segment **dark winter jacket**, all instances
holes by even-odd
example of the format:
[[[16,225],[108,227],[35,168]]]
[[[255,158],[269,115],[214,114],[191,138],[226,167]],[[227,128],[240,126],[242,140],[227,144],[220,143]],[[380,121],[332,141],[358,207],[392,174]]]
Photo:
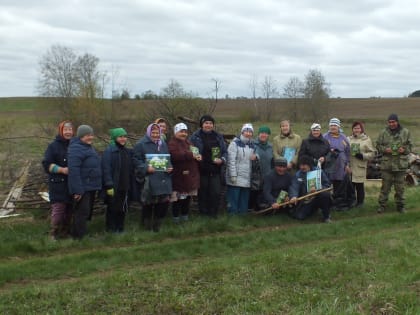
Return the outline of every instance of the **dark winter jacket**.
[[[302,156],[308,156],[314,159],[314,165],[316,165],[317,161],[320,157],[326,157],[326,156],[330,150],[330,146],[327,140],[321,135],[319,137],[315,137],[311,134],[309,134],[308,138],[304,139],[301,146],[299,153],[299,158]]]
[[[92,146],[81,141],[79,138],[76,137],[71,139],[68,151],[68,156],[69,178],[68,176],[69,190],[70,194],[76,194],[81,195],[89,191],[96,191],[102,189],[102,177],[100,157]]]
[[[151,196],[170,195],[172,192],[172,182],[170,174],[165,171],[156,171],[152,174],[147,173],[148,163],[146,159],[146,154],[169,154],[168,148],[166,142],[162,141],[159,151],[158,146],[146,135],[138,141],[133,150],[134,152],[133,158],[134,166],[136,174],[139,178],[149,178],[147,179],[149,193]]]
[[[307,172],[303,172],[300,170],[296,172],[296,173],[292,180],[292,183],[289,189],[289,198],[298,197],[308,194],[307,187]],[[330,186],[330,182],[326,174],[323,170],[319,170],[321,171],[321,183],[322,189],[329,188]],[[312,168],[313,171],[316,168]]]
[[[260,142],[259,139],[255,139],[255,152],[257,156],[260,163],[261,172],[263,178],[272,171],[274,167],[273,148],[272,144],[269,142],[265,143],[265,144]]]
[[[68,191],[68,175],[56,173],[52,173],[48,170],[51,164],[55,164],[60,167],[67,167],[68,165],[67,156],[69,141],[58,135],[57,135],[54,141],[49,144],[45,152],[44,157],[42,164],[45,171],[49,176],[48,180],[49,190],[49,197],[51,203],[62,202],[71,202],[71,197]]]
[[[198,162],[194,158],[190,148],[193,144],[187,140],[186,141],[178,139],[174,137],[168,143],[172,164],[174,169],[172,174],[173,190],[182,193],[186,193],[199,188],[200,182],[200,178]]]
[[[130,191],[132,180],[134,175],[133,158],[133,150],[125,147],[119,146],[115,144],[110,144],[104,152],[102,156],[103,187],[106,189],[112,188],[116,191]],[[125,178],[121,178],[122,175]]]
[[[193,133],[190,139],[194,146],[198,148],[200,153],[202,156],[202,160],[200,163],[200,173],[204,175],[217,174],[221,174],[221,165],[213,164],[212,148],[219,148],[219,156],[226,164],[227,158],[227,148],[223,136],[215,131],[211,131],[210,133],[206,133],[201,129],[200,129]]]
[[[279,195],[282,190],[287,192],[292,182],[292,176],[288,173],[283,175],[279,175],[276,171],[277,170],[273,170],[264,177],[264,181],[263,190],[264,200],[271,205],[271,204],[275,203]]]

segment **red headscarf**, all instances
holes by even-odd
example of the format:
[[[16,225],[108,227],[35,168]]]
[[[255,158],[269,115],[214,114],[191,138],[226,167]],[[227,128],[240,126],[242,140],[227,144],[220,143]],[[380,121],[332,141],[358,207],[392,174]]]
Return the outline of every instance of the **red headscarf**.
[[[63,132],[64,127],[71,127],[69,126],[73,127],[73,125],[71,121],[66,120],[61,122],[60,123],[58,126],[58,134],[62,137],[64,137]],[[74,129],[72,135],[73,137],[74,135]]]

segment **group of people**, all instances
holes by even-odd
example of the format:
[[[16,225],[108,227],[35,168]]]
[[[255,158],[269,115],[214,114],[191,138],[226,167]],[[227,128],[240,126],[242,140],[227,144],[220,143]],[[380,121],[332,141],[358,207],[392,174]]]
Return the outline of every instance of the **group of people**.
[[[167,137],[168,125],[165,119],[159,118],[148,126],[145,135],[130,149],[127,145],[127,131],[123,128],[110,129],[111,142],[100,158],[93,146],[94,132],[89,125],[80,125],[74,134],[74,127],[70,121],[64,121],[59,124],[57,137],[47,148],[42,163],[49,176],[49,192],[51,207],[51,236],[55,239],[68,236],[81,239],[87,232],[87,222],[91,216],[95,196],[98,192],[107,205],[105,220],[106,230],[112,232],[123,232],[125,217],[131,200],[139,201],[142,206],[142,223],[146,229],[158,232],[171,204],[173,221],[178,224],[188,220],[191,198],[196,195],[200,214],[215,218],[218,214],[225,186],[226,188],[227,213],[232,214],[241,214],[266,208],[278,209],[285,204],[291,216],[302,220],[321,209],[323,222],[331,222],[330,212],[336,194],[343,182],[350,180],[357,197],[356,206],[362,206],[364,201],[364,181],[366,177],[367,161],[377,153],[382,155],[381,167],[383,182],[379,199],[378,213],[384,212],[392,184],[395,188],[395,199],[398,211],[404,212],[404,175],[408,165],[408,155],[411,151],[412,145],[409,131],[401,126],[397,115],[393,114],[388,117],[388,126],[380,134],[375,146],[365,133],[363,123],[357,121],[352,124],[352,134],[346,138],[338,118],[330,118],[328,131],[322,135],[320,123],[312,123],[307,139],[303,139],[292,131],[290,122],[286,120],[280,122],[280,133],[270,142],[271,130],[267,125],[259,127],[256,138],[252,123],[243,124],[239,134],[227,145],[223,135],[215,130],[215,120],[210,114],[200,117],[198,130],[190,134],[186,124],[180,122],[173,127],[173,137]],[[317,185],[309,185],[310,177],[315,170]]]

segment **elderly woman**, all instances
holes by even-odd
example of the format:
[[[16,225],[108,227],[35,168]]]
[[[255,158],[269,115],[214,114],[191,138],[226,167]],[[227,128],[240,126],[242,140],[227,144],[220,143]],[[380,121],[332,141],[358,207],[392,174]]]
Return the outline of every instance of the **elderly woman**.
[[[341,124],[340,120],[337,118],[331,118],[329,122],[329,131],[323,135],[330,145],[330,155],[334,158],[335,162],[331,164],[332,166],[326,171],[330,181],[332,182],[334,192],[336,192],[339,186],[343,180],[346,174],[351,172],[350,165],[350,145],[347,138],[344,134],[340,132]]]
[[[239,213],[240,214],[246,213],[248,209],[248,204],[251,182],[251,161],[256,159],[255,150],[255,146],[252,139],[253,133],[253,125],[248,123],[243,125],[240,136],[234,138],[228,148],[228,157],[226,178],[227,190],[228,212],[231,214]]]
[[[58,127],[58,133],[54,141],[49,144],[47,150],[45,151],[44,158],[42,162],[44,169],[49,175],[48,183],[49,189],[49,196],[51,207],[51,239],[57,239],[63,237],[67,237],[70,231],[72,203],[71,197],[68,191],[68,163],[67,154],[70,141],[74,134],[73,129],[73,124],[69,121],[62,121]]]
[[[71,139],[68,151],[68,177],[69,191],[73,198],[75,204],[73,210],[72,236],[77,239],[83,238],[87,232],[87,222],[91,215],[96,191],[102,190],[102,178],[100,157],[92,146],[94,138],[94,133],[92,127],[85,125],[80,125],[77,130],[77,137]]]
[[[321,131],[321,125],[318,123],[313,123],[310,128],[310,133],[308,137],[302,141],[302,144],[299,153],[299,158],[303,156],[312,158],[313,162],[313,166],[320,164],[322,168],[324,167],[325,159],[330,150],[330,146],[327,140],[322,136]]]
[[[352,124],[352,135],[347,138],[350,144],[350,148],[351,154],[350,159],[350,163],[352,175],[352,182],[354,186],[356,192],[357,202],[356,207],[362,206],[364,202],[365,193],[364,188],[364,182],[366,178],[367,164],[368,160],[373,158],[375,154],[375,149],[373,145],[372,141],[369,136],[366,135],[364,129],[364,125],[360,122],[357,121]]]
[[[158,124],[152,123],[147,128],[146,135],[135,145],[133,158],[136,176],[145,179],[141,200],[142,204],[142,221],[146,230],[152,230],[155,232],[159,232],[162,221],[166,215],[169,205],[169,198],[172,192],[172,183],[170,174],[173,169],[170,163],[170,157],[167,145],[161,138],[161,129]]]
[[[172,176],[172,189],[173,189],[171,198],[173,219],[175,223],[188,220],[189,211],[191,196],[196,196],[200,184],[199,163],[202,158],[198,151],[198,148],[194,147],[191,142],[187,139],[188,135],[188,127],[183,123],[179,123],[174,126],[174,135],[168,143],[169,151],[171,155],[171,159],[174,170]]]

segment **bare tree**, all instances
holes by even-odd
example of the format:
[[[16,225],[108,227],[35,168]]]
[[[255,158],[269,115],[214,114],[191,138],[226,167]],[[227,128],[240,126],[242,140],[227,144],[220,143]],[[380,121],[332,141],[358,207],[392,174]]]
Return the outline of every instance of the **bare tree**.
[[[302,81],[297,77],[291,77],[284,87],[283,90],[283,94],[284,96],[293,100],[293,120],[297,122],[298,116],[298,112],[297,101],[299,98],[303,98],[304,92],[304,85]]]
[[[176,80],[172,79],[171,79],[168,85],[162,89],[161,93],[161,97],[164,98],[172,99],[182,97],[184,97],[189,94],[185,91],[181,83]]]
[[[217,104],[218,100],[218,96],[220,89],[221,84],[221,80],[216,78],[212,78],[212,82],[213,81],[215,86],[214,87],[213,91],[215,94],[215,101]]]
[[[98,97],[101,97],[102,93],[101,81],[103,81],[103,74],[98,70],[99,58],[91,54],[85,53],[84,55],[77,58],[76,66],[78,89],[78,94],[80,97],[84,97],[90,100],[94,100]]]
[[[278,91],[277,89],[275,80],[270,76],[265,76],[264,80],[261,87],[262,89],[263,96],[265,100],[264,109],[262,113],[261,114],[261,119],[268,121],[270,121],[270,117],[272,116],[270,112],[270,100],[278,95]]]
[[[67,119],[71,119],[75,123],[83,122],[96,123],[102,119],[103,114],[99,105],[103,100],[103,85],[105,82],[106,75],[98,70],[99,58],[87,53],[81,56],[77,56],[75,52],[70,48],[58,45],[54,45],[41,58],[39,63],[40,67],[40,76],[38,84],[39,93],[44,96],[55,97],[62,107],[62,113]]]
[[[306,103],[307,107],[305,112],[310,113],[310,117],[309,118],[313,121],[318,121],[324,118],[328,118],[328,103],[330,92],[330,87],[321,71],[315,69],[311,69],[305,76],[304,89],[304,96]]]
[[[211,101],[199,98],[192,93],[186,92],[182,85],[177,81],[172,79],[166,87],[162,88],[160,97],[156,100],[155,98],[156,106],[150,106],[145,114],[146,121],[153,121],[158,117],[164,117],[172,126],[179,121],[179,116],[187,117],[197,122],[202,115],[212,113],[213,104]]]
[[[40,70],[40,77],[38,83],[38,90],[41,96],[56,97],[62,100],[62,105],[68,105],[71,103],[71,99],[76,96],[77,89],[76,84],[78,80],[77,65],[77,56],[70,48],[58,45],[54,45],[48,50],[46,54],[42,56],[39,62]]]
[[[255,118],[259,119],[259,113],[256,99],[257,99],[258,80],[257,76],[254,74],[251,78],[249,84],[251,91],[252,98],[253,100],[253,104],[255,112]]]

